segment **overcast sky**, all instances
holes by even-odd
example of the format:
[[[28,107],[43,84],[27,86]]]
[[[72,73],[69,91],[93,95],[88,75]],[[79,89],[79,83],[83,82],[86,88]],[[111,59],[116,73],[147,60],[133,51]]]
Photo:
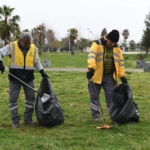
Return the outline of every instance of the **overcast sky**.
[[[57,37],[61,38],[68,35],[67,30],[70,28],[74,28],[78,29],[79,33],[79,37],[83,37],[93,39],[99,37],[101,32],[103,28],[106,28],[109,33],[113,29],[117,29],[121,34],[124,29],[129,29],[130,35],[128,41],[133,40],[136,42],[140,42],[145,26],[144,21],[146,17],[150,10],[150,0],[42,0],[44,1],[38,0],[27,0],[23,1],[19,0],[3,0],[5,1],[0,0],[0,6],[2,7],[4,5],[12,7],[10,8],[15,8],[13,15],[19,15],[21,19],[19,23],[21,30],[28,29],[30,30],[42,23],[45,23],[47,27],[49,27],[57,33]],[[121,40],[123,39],[122,34],[119,39]]]

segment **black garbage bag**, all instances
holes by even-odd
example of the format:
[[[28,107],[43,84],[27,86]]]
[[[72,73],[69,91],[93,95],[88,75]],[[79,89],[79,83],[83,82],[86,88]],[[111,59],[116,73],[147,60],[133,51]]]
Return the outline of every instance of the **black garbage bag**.
[[[51,127],[60,124],[64,122],[64,118],[62,110],[57,98],[52,88],[51,84],[49,80],[50,79],[46,77],[42,79],[39,90],[39,93],[42,93],[40,94],[38,94],[36,100],[35,109],[37,121],[42,125],[44,126]],[[50,97],[47,101],[43,103],[41,100],[43,94],[48,94]]]
[[[136,104],[133,99],[132,94],[132,90],[129,84],[121,84],[117,86],[113,89],[113,91],[111,96],[110,105],[110,119],[111,117],[112,121],[115,121],[121,124],[134,122],[138,122],[139,120],[139,112]]]

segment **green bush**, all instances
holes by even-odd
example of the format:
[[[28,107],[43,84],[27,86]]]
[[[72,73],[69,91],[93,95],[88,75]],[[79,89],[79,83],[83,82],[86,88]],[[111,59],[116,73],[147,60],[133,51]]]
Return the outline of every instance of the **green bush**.
[[[136,55],[136,59],[141,60],[145,59],[146,58],[146,54],[140,53]]]

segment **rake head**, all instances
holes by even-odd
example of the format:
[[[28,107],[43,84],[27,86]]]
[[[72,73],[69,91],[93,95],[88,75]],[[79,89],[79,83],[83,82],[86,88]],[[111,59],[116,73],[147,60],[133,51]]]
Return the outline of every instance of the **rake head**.
[[[101,127],[97,127],[98,130],[103,130],[110,129],[114,126],[113,125],[109,126],[111,125],[105,124]]]

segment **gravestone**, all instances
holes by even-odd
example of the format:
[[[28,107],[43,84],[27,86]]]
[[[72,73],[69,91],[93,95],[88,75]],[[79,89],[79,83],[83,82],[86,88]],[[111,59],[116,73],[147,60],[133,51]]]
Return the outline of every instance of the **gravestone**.
[[[145,63],[144,66],[144,72],[150,72],[150,63]]]
[[[145,64],[146,60],[142,59],[144,60],[136,60],[136,68],[143,68]]]
[[[44,60],[43,63],[43,67],[46,68],[50,67],[51,63],[50,64],[50,60]]]

